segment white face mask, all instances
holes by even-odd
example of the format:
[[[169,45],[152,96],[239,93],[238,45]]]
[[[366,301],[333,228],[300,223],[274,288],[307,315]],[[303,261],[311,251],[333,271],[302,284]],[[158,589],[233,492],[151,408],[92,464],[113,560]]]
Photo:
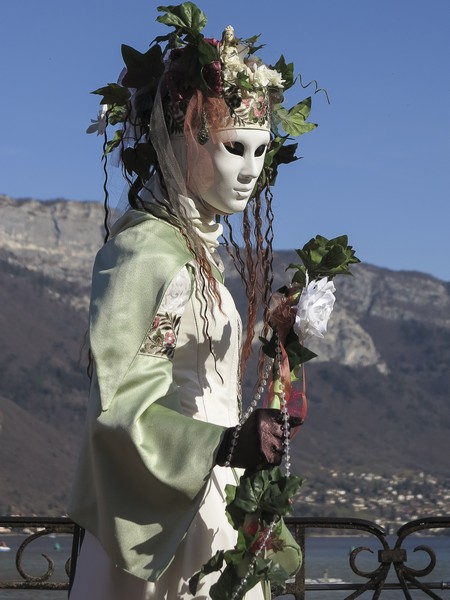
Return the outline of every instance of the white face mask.
[[[263,168],[265,155],[270,139],[270,133],[264,130],[238,128],[214,133],[215,141],[210,140],[202,147],[209,155],[213,173],[204,174],[204,164],[194,162],[189,169],[189,188],[194,195],[201,198],[216,214],[227,215],[243,211],[246,206],[258,178]]]

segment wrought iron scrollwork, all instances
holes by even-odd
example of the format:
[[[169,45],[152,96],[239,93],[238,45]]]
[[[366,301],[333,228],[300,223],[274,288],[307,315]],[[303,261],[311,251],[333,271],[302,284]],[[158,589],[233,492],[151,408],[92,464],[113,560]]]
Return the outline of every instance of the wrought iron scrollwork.
[[[289,581],[285,588],[272,588],[273,598],[282,594],[290,594],[297,600],[304,600],[306,592],[334,591],[339,592],[339,597],[353,600],[366,592],[372,592],[372,599],[377,600],[384,589],[398,589],[407,600],[411,600],[412,589],[420,590],[427,596],[436,600],[450,600],[450,581],[424,581],[423,578],[432,576],[438,561],[434,548],[422,543],[405,548],[405,543],[412,534],[420,532],[430,532],[438,528],[450,530],[450,516],[428,518],[412,521],[399,528],[392,544],[383,528],[372,522],[360,519],[333,518],[323,519],[294,517],[286,519],[286,524],[290,527],[302,549],[304,560],[303,566],[293,581]],[[27,573],[22,563],[25,552],[36,539],[54,533],[75,534],[75,542],[77,537],[77,529],[74,523],[66,518],[55,519],[39,518],[0,517],[0,526],[14,528],[30,528],[36,530],[21,543],[16,555],[16,568],[21,580],[4,581],[0,572],[0,589],[25,589],[68,590],[71,571],[71,558],[65,562],[66,580],[54,581],[55,571],[54,562],[46,553],[42,555],[47,564],[45,572],[37,576]],[[316,531],[351,530],[357,535],[369,536],[377,547],[375,552],[370,542],[351,550],[348,554],[348,560],[351,571],[359,580],[347,582],[322,581],[316,584],[307,579],[309,560],[306,541],[308,534]],[[427,559],[426,565],[416,568],[407,563],[411,553],[423,553]],[[368,553],[378,561],[378,565],[370,570],[359,565],[361,558]],[[397,581],[393,582],[387,580],[388,573],[395,573]],[[72,548],[78,548],[77,541]],[[447,590],[447,595],[441,594]]]
[[[292,529],[303,550],[304,563],[294,582],[290,582],[283,590],[279,588],[272,590],[277,596],[282,592],[292,594],[296,600],[304,600],[306,591],[337,590],[345,590],[349,592],[345,600],[353,600],[369,590],[373,592],[372,599],[377,600],[384,589],[395,589],[403,592],[404,599],[411,600],[411,589],[418,589],[434,600],[441,600],[450,596],[438,595],[437,591],[450,589],[450,581],[424,581],[420,579],[433,574],[437,561],[436,554],[432,548],[423,544],[419,544],[413,548],[412,552],[424,552],[428,558],[428,564],[421,568],[414,568],[408,565],[408,553],[404,543],[408,536],[421,531],[431,531],[437,528],[445,528],[450,530],[450,517],[432,517],[413,521],[399,528],[394,546],[390,546],[384,529],[369,521],[358,519],[347,519],[333,518],[327,519],[303,518],[290,518],[285,521]],[[307,582],[306,575],[308,568],[308,557],[305,546],[305,539],[308,531],[319,530],[353,530],[357,533],[370,534],[379,547],[377,555],[378,563],[376,568],[369,570],[358,567],[358,561],[362,553],[376,554],[369,545],[353,548],[349,554],[349,565],[352,572],[366,581],[335,583],[327,582],[315,583]],[[396,573],[397,582],[387,582],[388,575],[392,570]]]
[[[21,579],[16,579],[9,581],[2,580],[0,574],[0,589],[31,589],[64,590],[68,589],[68,580],[58,581],[54,581],[55,569],[55,563],[53,559],[45,553],[40,554],[46,562],[46,566],[45,571],[38,575],[33,575],[28,572],[24,566],[28,549],[32,549],[32,544],[39,538],[55,534],[73,534],[75,525],[70,519],[66,518],[40,518],[0,517],[0,526],[7,527],[14,529],[35,531],[29,534],[20,545],[16,552],[15,559],[16,570]],[[70,556],[65,563],[65,571],[68,578],[70,577]]]
[[[21,544],[16,554],[16,568],[18,572],[25,581],[36,583],[43,583],[51,578],[54,572],[54,561],[47,555],[42,553],[41,555],[47,562],[47,571],[40,576],[33,576],[28,574],[23,567],[22,562],[24,552],[26,547],[38,538],[49,534],[54,531],[45,529],[28,536]]]
[[[410,588],[415,588],[419,589],[433,599],[438,600],[442,598],[434,590],[435,588],[448,589],[449,585],[448,582],[440,582],[430,585],[417,579],[431,574],[436,566],[436,555],[433,549],[423,544],[420,544],[413,548],[413,552],[417,552],[421,551],[427,554],[429,559],[429,563],[421,569],[415,569],[407,565],[405,561],[394,563],[394,567],[400,584],[406,599],[411,600]],[[408,523],[400,528],[397,533],[398,538],[394,549],[400,549],[405,540],[412,534],[425,530],[431,530],[437,528],[446,528],[450,527],[450,518],[444,517],[437,517],[428,519],[416,520]]]

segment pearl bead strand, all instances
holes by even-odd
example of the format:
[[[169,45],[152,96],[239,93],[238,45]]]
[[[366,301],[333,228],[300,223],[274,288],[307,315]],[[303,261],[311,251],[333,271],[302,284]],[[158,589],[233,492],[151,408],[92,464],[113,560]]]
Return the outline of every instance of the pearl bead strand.
[[[229,467],[231,462],[236,444],[243,424],[255,409],[261,399],[267,384],[272,366],[275,373],[280,374],[282,355],[280,341],[278,335],[274,331],[275,341],[275,360],[266,358],[264,365],[263,374],[257,390],[247,410],[241,418],[233,433],[229,451],[225,465]],[[291,465],[290,456],[290,436],[289,415],[287,407],[286,396],[282,381],[280,379],[280,408],[283,419],[282,427],[283,433],[284,459],[285,475],[289,478]],[[248,581],[248,577],[252,572],[258,558],[265,548],[272,534],[276,524],[274,519],[265,532],[264,537],[260,541],[257,549],[245,575],[241,580],[239,584],[233,592],[230,600],[237,600],[241,594]]]

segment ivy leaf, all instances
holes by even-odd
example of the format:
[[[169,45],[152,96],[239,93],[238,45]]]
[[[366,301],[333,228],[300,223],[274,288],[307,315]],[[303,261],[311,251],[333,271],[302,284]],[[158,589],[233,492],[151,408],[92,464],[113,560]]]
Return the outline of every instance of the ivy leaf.
[[[275,358],[276,354],[276,345],[274,337],[272,336],[270,340],[264,340],[263,346],[262,349],[265,354],[271,358]],[[265,338],[260,338],[260,342],[261,341]]]
[[[200,581],[202,578],[211,573],[217,571],[221,569],[224,561],[224,551],[220,550],[215,553],[209,560],[209,561],[202,566],[201,570],[196,573],[190,578],[189,583],[189,590],[193,596],[195,595]]]
[[[317,357],[317,355],[299,342],[298,338],[294,332],[292,339],[290,341],[286,340],[285,350],[288,357],[290,370],[296,372],[299,366]]]
[[[110,109],[109,107],[107,112],[108,120],[108,124],[115,125],[119,123],[123,123],[126,117],[127,113],[126,109],[122,106],[117,105],[113,105]]]
[[[276,64],[272,68],[281,73],[282,79],[284,80],[283,85],[283,90],[285,91],[290,88],[291,88],[295,81],[294,76],[294,63],[286,63],[284,56],[285,55],[281,55]]]
[[[122,45],[121,49],[123,59],[127,68],[127,72],[124,77],[122,82],[125,87],[139,89],[149,85],[156,89],[158,82],[164,71],[164,63],[162,57],[162,51],[159,45],[152,46],[146,53],[142,53],[135,49],[127,45]]]
[[[281,517],[289,513],[292,509],[291,499],[302,484],[301,478],[291,475],[286,477],[278,467],[269,469],[269,480],[268,484],[265,488],[259,502],[259,508],[262,512],[261,517],[262,521],[269,525],[274,519],[277,520]]]
[[[305,121],[309,114],[311,109],[311,99],[310,97],[295,105],[295,106],[288,110],[281,106],[277,107],[276,114],[284,131],[289,135],[295,136],[299,136],[316,128],[318,124],[310,123]]]
[[[247,54],[249,55],[253,54],[257,52],[265,46],[265,44],[256,45],[256,43],[260,37],[261,35],[260,33],[249,38],[243,39],[239,39],[239,43],[247,47]]]
[[[130,93],[128,89],[116,83],[109,83],[108,85],[91,92],[92,94],[101,95],[102,97],[100,104],[115,105],[122,106],[126,105],[130,97]]]
[[[281,146],[276,154],[277,165],[282,164],[288,164],[297,160],[300,158],[294,155],[298,147],[297,143],[293,144],[289,144]]]
[[[149,143],[140,143],[133,147],[126,148],[122,153],[122,160],[126,170],[130,176],[134,173],[138,175],[143,180],[148,179],[151,166],[157,162],[157,156],[154,147]]]
[[[196,39],[207,23],[207,19],[204,13],[192,2],[185,2],[180,5],[162,6],[157,7],[157,11],[167,13],[157,17],[157,21],[166,25],[175,27],[179,35],[184,34]]]
[[[239,571],[238,567],[234,564],[228,564],[222,573],[218,581],[210,588],[209,597],[213,600],[230,600],[231,592],[239,587],[242,580],[242,576]],[[240,594],[236,596],[236,600],[242,600],[244,597],[247,591],[254,587],[260,580],[260,578],[254,575],[250,574],[245,585],[242,586]]]
[[[253,88],[252,84],[250,82],[248,74],[242,71],[239,71],[237,75],[237,83],[238,87],[248,90],[252,90]]]
[[[267,570],[267,576],[270,580],[273,583],[281,585],[285,585],[289,578],[289,575],[283,567],[276,562],[270,560]]]
[[[292,283],[297,284],[303,288],[306,284],[306,267],[303,265],[294,265],[297,270],[292,278]],[[293,265],[291,265],[287,268],[291,268],[294,266]]]
[[[350,265],[355,264],[361,261],[356,257],[354,249],[348,243],[348,239],[346,235],[339,236],[330,240],[322,236],[318,235],[313,238],[301,249],[295,251],[300,257],[311,279],[328,276],[329,278],[339,274],[350,274]]]
[[[105,147],[104,154],[105,155],[109,154],[112,151],[117,147],[119,146],[122,141],[123,135],[124,134],[123,129],[118,129],[120,130],[115,131],[114,137],[110,140],[107,143]]]
[[[266,153],[264,161],[265,166],[270,166],[274,160],[275,156],[279,151],[288,137],[283,137],[277,136],[272,139],[269,150]]]
[[[236,526],[243,526],[246,515],[254,513],[260,514],[263,522],[268,524],[286,514],[292,509],[290,499],[302,482],[299,477],[292,476],[286,477],[278,467],[256,471],[247,470],[241,478],[234,498],[231,503],[227,504],[227,510]]]
[[[203,65],[205,65],[215,61],[219,60],[219,53],[218,48],[207,42],[202,39],[199,42],[197,47],[198,51],[199,62]]]
[[[298,144],[291,144],[283,145],[288,138],[288,136],[277,136],[272,140],[269,151],[266,152],[264,169],[260,177],[261,184],[264,185],[267,179],[272,186],[275,183],[279,165],[289,163],[299,159],[295,154]]]

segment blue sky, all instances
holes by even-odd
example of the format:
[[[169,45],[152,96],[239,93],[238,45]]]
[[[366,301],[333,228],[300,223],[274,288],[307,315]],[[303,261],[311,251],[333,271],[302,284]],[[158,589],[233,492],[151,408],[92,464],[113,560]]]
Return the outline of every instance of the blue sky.
[[[217,37],[228,23],[244,38],[260,32],[266,46],[259,55],[268,63],[275,62],[282,52],[306,81],[316,79],[328,92],[332,104],[328,105],[323,94],[314,95],[311,118],[320,128],[300,138],[300,155],[305,158],[284,168],[275,187],[276,247],[283,250],[299,247],[317,233],[330,238],[346,232],[362,261],[387,268],[423,271],[450,282],[450,163],[450,35],[450,4],[449,0],[334,0],[259,2],[228,0],[224,2],[197,2],[209,18],[205,34]],[[88,92],[116,79],[122,67],[119,44],[126,43],[144,52],[152,38],[168,29],[155,23],[158,3],[145,0],[76,0],[15,0],[2,5],[2,35],[0,39],[0,71],[2,82],[2,135],[0,141],[0,192],[18,198],[100,200],[102,196],[101,140],[84,132],[97,111],[99,99]],[[289,98],[292,104],[310,93],[299,88]]]

